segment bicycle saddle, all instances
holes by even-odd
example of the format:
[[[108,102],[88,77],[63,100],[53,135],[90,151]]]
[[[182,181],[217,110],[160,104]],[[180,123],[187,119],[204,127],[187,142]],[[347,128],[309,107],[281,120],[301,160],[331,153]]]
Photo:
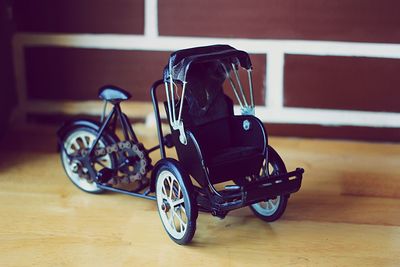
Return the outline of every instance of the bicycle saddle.
[[[131,95],[126,91],[116,86],[111,85],[107,85],[100,88],[99,91],[98,97],[103,100],[112,102],[113,104],[118,103],[122,101],[127,100],[131,98]]]

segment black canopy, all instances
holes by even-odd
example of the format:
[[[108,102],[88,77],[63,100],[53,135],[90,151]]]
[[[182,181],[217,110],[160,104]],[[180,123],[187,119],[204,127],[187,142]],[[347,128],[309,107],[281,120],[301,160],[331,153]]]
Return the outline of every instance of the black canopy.
[[[212,64],[212,63],[220,65],[221,62],[230,69],[231,63],[240,64],[244,68],[249,70],[252,66],[249,55],[245,52],[234,48],[228,45],[211,45],[213,46],[196,47],[187,49],[179,50],[171,54],[168,65],[165,68],[163,77],[165,82],[169,81],[171,73],[173,80],[184,81],[189,82],[186,79],[187,73],[190,72],[190,67],[193,63],[198,64],[204,63]]]

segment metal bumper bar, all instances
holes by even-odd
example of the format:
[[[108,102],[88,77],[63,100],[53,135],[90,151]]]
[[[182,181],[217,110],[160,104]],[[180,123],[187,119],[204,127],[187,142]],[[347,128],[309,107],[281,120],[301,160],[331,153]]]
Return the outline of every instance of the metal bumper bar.
[[[292,194],[300,190],[304,169],[298,167],[296,170],[283,174],[274,176],[264,177],[255,182],[241,187],[238,191],[230,193],[224,193],[222,203],[215,203],[218,210],[224,211],[228,211],[253,204],[261,201],[265,201],[269,199],[272,199],[280,195]]]

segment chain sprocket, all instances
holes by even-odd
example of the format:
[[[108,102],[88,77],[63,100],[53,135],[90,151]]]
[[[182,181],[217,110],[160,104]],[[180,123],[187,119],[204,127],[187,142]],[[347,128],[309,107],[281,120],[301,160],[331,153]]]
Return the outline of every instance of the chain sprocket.
[[[151,169],[151,160],[143,144],[139,143],[135,143],[132,141],[122,141],[106,147],[95,150],[95,156],[100,157],[112,153],[116,153],[119,159],[119,163],[118,174],[113,176],[107,183],[114,186],[120,186],[129,185],[129,190],[134,191],[141,190],[139,189],[148,184],[149,180],[146,175]]]

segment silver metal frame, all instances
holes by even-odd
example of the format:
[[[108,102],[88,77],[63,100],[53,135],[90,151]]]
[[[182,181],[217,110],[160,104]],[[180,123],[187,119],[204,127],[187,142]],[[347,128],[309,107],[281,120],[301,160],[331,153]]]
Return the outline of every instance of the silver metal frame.
[[[169,117],[169,122],[174,130],[179,130],[180,134],[179,139],[182,144],[186,145],[187,141],[183,121],[181,120],[182,116],[183,100],[185,96],[185,91],[187,82],[184,80],[182,87],[182,92],[181,96],[178,95],[177,91],[177,86],[174,82],[171,73],[170,76],[170,81],[164,83],[165,85]],[[222,65],[226,73],[227,78],[229,82],[237,100],[240,106],[242,115],[255,115],[255,109],[253,91],[252,73],[252,69],[247,69],[249,87],[250,95],[250,103],[249,105],[239,76],[238,67],[236,64],[232,63],[231,67],[234,73],[235,81],[233,80],[226,66],[221,62],[221,66]],[[176,113],[175,94],[180,98],[179,109],[178,115]],[[236,83],[239,88],[239,91],[235,84]]]
[[[175,104],[175,100],[174,95],[178,93],[176,89],[177,85],[173,82],[172,75],[170,75],[170,78],[169,87],[167,82],[165,82],[165,86],[167,101],[170,124],[174,130],[179,130],[180,134],[179,139],[181,143],[185,145],[187,144],[187,140],[184,128],[183,121],[181,120],[182,114],[183,101],[185,94],[186,82],[183,82],[182,91],[182,93],[180,97],[180,103],[178,116],[176,116]]]
[[[237,100],[240,106],[242,115],[255,115],[255,108],[254,101],[253,88],[252,73],[252,69],[247,69],[249,87],[250,97],[250,105],[249,105],[245,94],[243,88],[239,75],[237,66],[233,62],[232,65],[231,65],[235,76],[236,82],[238,86],[240,91],[241,97],[239,95],[238,91],[232,78],[228,70],[225,65],[221,63],[226,73],[226,75]]]

